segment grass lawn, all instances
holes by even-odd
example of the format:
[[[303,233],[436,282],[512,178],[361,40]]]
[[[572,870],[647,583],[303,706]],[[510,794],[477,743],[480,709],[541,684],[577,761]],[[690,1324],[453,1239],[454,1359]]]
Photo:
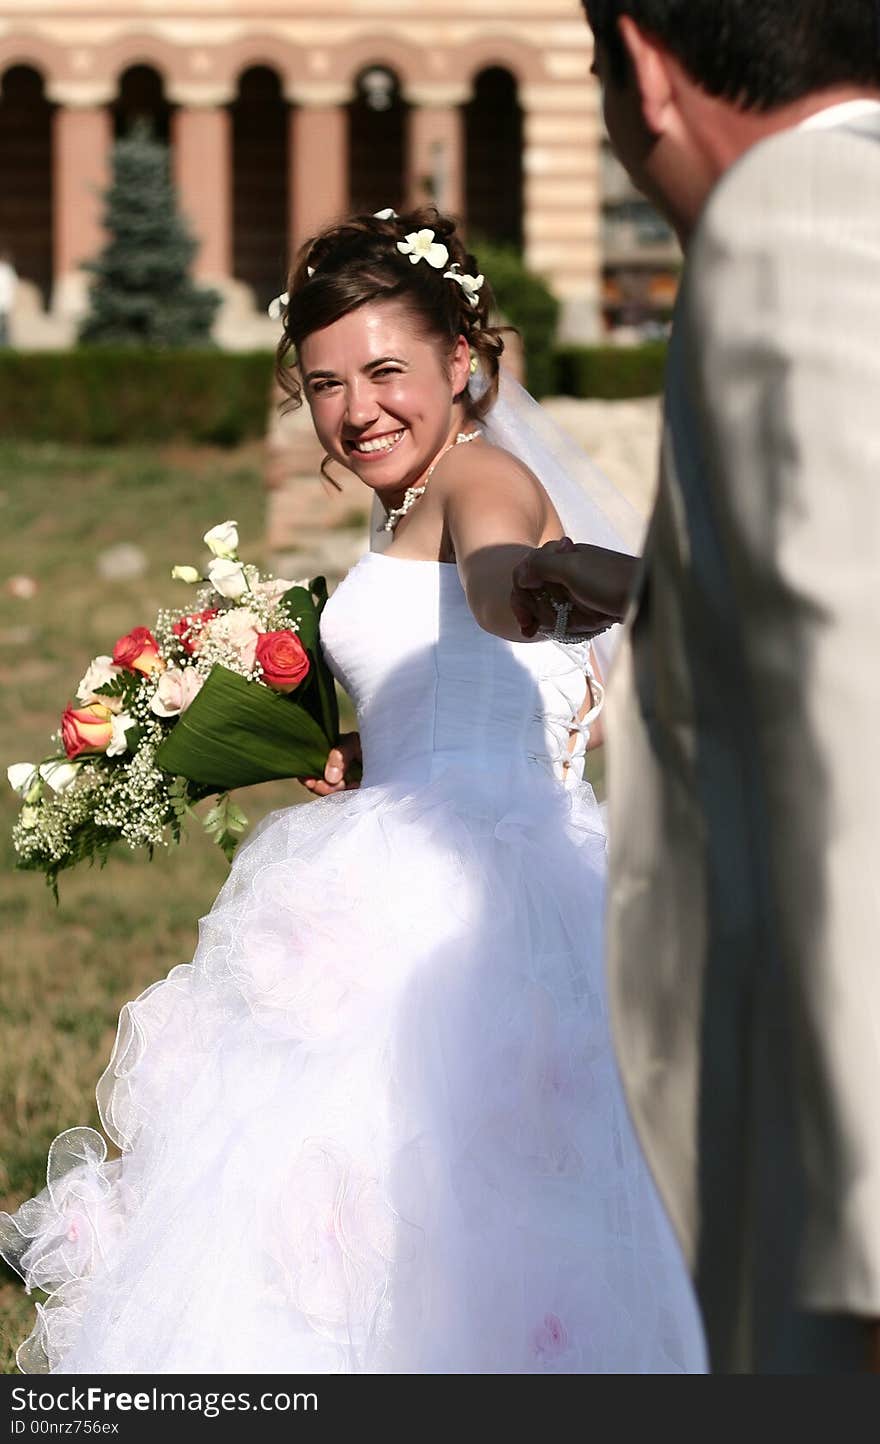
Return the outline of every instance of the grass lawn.
[[[47,1148],[56,1134],[69,1126],[98,1123],[93,1090],[110,1054],[120,1006],[194,952],[198,919],[208,910],[228,868],[221,852],[191,823],[188,840],[149,863],[140,854],[112,857],[104,871],[86,868],[61,876],[58,908],[39,874],[15,873],[9,837],[18,802],[4,780],[8,763],[35,760],[51,750],[49,738],[88,661],[134,625],[151,625],[158,607],[185,604],[186,587],[169,579],[170,564],[202,561],[202,534],[211,525],[232,516],[239,520],[242,556],[262,565],[264,505],[259,444],[232,451],[170,447],[159,450],[79,450],[48,446],[0,446],[0,797],[0,933],[2,944],[0,1095],[0,1208],[12,1208],[44,1187]],[[14,1274],[0,1266],[0,1372],[14,1372],[13,1349],[30,1329],[33,1310]],[[101,581],[95,566],[99,552],[122,541],[142,547],[150,562],[143,578],[122,583]],[[239,794],[250,820],[309,796],[295,783],[278,783]],[[38,582],[38,592],[32,600],[16,599],[6,589],[7,578],[24,574]]]

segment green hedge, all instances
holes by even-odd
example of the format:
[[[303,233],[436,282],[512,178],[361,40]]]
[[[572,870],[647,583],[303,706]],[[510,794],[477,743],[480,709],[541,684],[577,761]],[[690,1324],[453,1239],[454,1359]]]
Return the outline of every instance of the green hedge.
[[[272,392],[273,358],[270,352],[162,351],[83,348],[67,352],[0,352],[0,436],[6,439],[85,444],[152,443],[176,440],[230,446],[265,435]],[[525,334],[530,385],[535,393],[616,399],[655,395],[662,390],[666,345],[658,342],[634,348],[563,346],[552,353],[540,325],[532,345]],[[533,316],[547,319],[537,304]]]
[[[179,439],[228,446],[265,435],[272,384],[273,357],[270,352],[231,353],[214,350],[168,351],[101,348],[56,352],[0,351],[0,435],[7,439],[96,444],[159,442]]]
[[[663,389],[667,344],[661,341],[631,347],[567,345],[557,348],[555,357],[557,394],[577,397],[616,400],[659,395]]]
[[[559,302],[542,278],[527,268],[520,253],[514,248],[477,238],[473,246],[480,266],[489,279],[499,309],[507,321],[519,331],[522,339],[528,389],[538,398],[551,393],[555,387],[554,344],[560,309]]]

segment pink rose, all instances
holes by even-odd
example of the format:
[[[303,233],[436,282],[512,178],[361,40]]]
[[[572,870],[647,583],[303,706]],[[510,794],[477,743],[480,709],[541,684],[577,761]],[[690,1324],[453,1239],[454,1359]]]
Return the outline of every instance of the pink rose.
[[[172,668],[163,673],[159,681],[156,692],[151,700],[151,709],[158,717],[167,718],[178,716],[188,708],[200,690],[205,679],[192,667],[182,668]]]
[[[206,626],[203,636],[207,635],[212,641],[216,640],[226,643],[234,650],[245,669],[249,671],[253,671],[260,630],[260,622],[258,617],[251,609],[238,607],[220,614]]]

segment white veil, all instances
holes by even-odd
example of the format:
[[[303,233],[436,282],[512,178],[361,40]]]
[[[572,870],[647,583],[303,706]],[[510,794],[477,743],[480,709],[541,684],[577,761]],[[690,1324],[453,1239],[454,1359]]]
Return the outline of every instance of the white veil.
[[[487,441],[512,453],[533,471],[552,500],[567,535],[573,540],[635,555],[639,553],[645,521],[625,497],[518,382],[502,366],[498,398],[481,425]],[[618,626],[598,638],[593,645],[603,674],[606,678],[619,636]]]

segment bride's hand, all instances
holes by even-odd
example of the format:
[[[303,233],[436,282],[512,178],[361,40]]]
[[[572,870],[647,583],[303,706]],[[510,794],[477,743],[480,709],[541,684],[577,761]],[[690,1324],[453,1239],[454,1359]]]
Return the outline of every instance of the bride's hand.
[[[351,732],[340,737],[338,745],[329,752],[322,779],[301,779],[304,786],[317,796],[325,796],[343,791],[357,789],[360,784],[360,768],[362,764],[362,754],[359,733]]]

